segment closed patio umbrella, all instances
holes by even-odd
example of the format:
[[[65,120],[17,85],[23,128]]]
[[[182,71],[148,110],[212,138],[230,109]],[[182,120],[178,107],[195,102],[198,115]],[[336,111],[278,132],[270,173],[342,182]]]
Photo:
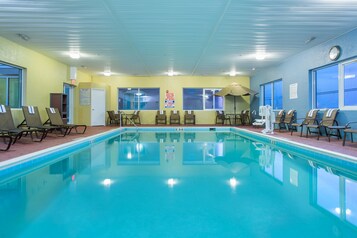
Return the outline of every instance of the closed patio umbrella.
[[[220,91],[215,94],[217,96],[233,96],[234,98],[234,114],[236,114],[236,96],[243,96],[254,95],[258,93],[254,91],[237,83],[233,82],[233,83],[225,87]]]

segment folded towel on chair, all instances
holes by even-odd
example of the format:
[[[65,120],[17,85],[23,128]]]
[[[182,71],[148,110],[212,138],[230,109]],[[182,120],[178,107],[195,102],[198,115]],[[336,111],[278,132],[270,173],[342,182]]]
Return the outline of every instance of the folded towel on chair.
[[[29,114],[35,114],[35,111],[33,106],[28,106],[28,110]]]
[[[56,113],[55,108],[51,108],[53,107],[49,108],[51,113],[54,114]]]
[[[329,117],[327,118],[331,117],[334,110],[335,109],[328,109],[327,114],[326,112],[326,117]]]
[[[0,105],[0,113],[6,113],[6,110],[5,105]]]
[[[311,117],[313,116],[314,112],[316,109],[313,109],[309,111],[308,116]]]

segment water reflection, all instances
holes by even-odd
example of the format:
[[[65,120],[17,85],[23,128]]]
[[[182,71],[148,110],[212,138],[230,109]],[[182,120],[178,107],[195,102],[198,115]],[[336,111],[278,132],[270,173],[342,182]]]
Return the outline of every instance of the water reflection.
[[[0,186],[0,237],[42,237],[47,232],[57,233],[52,237],[70,237],[71,232],[80,230],[75,237],[101,236],[98,227],[107,227],[111,232],[112,237],[120,237],[120,233],[135,237],[140,232],[157,237],[170,231],[176,233],[180,230],[187,230],[191,233],[200,234],[202,227],[207,227],[206,237],[263,237],[267,234],[272,237],[354,237],[357,231],[357,176],[355,163],[325,163],[312,158],[306,159],[292,152],[249,140],[230,133],[195,133],[176,132],[172,134],[166,133],[134,133],[109,140],[105,143],[97,144],[78,153],[66,156],[48,166],[4,179]],[[186,218],[198,221],[203,225],[199,228],[196,222],[187,222]],[[167,227],[167,231],[156,227]],[[68,221],[60,224],[54,221]],[[176,237],[190,237],[185,234]],[[283,236],[280,230],[286,230]]]

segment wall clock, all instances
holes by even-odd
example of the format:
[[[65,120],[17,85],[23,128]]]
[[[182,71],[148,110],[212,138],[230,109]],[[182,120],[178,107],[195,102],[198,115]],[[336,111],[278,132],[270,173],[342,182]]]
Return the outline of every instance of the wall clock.
[[[331,47],[330,51],[329,52],[329,56],[330,60],[336,61],[334,60],[336,60],[340,57],[341,53],[341,47],[336,45],[336,46]]]

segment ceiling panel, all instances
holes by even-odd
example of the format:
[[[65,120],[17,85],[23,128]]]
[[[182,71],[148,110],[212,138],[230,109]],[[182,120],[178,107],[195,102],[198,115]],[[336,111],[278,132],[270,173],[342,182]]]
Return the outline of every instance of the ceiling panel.
[[[95,0],[65,0],[61,1],[43,0],[30,1],[22,0],[2,0],[0,4],[0,35],[6,38],[73,66],[81,67],[89,73],[94,75],[102,73],[108,66],[113,73],[129,75],[162,75],[170,69],[184,75],[222,75],[234,69],[248,75],[253,74],[252,68],[259,69],[282,61],[288,57],[342,34],[357,27],[357,5],[354,0],[333,1],[329,0],[270,0],[193,0]],[[71,50],[80,51],[82,57],[77,60],[70,59],[68,54]],[[257,51],[264,51],[267,58],[263,61],[256,61],[255,56]],[[26,35],[30,38],[24,41],[18,34]],[[306,41],[312,37],[316,38],[306,45]]]

